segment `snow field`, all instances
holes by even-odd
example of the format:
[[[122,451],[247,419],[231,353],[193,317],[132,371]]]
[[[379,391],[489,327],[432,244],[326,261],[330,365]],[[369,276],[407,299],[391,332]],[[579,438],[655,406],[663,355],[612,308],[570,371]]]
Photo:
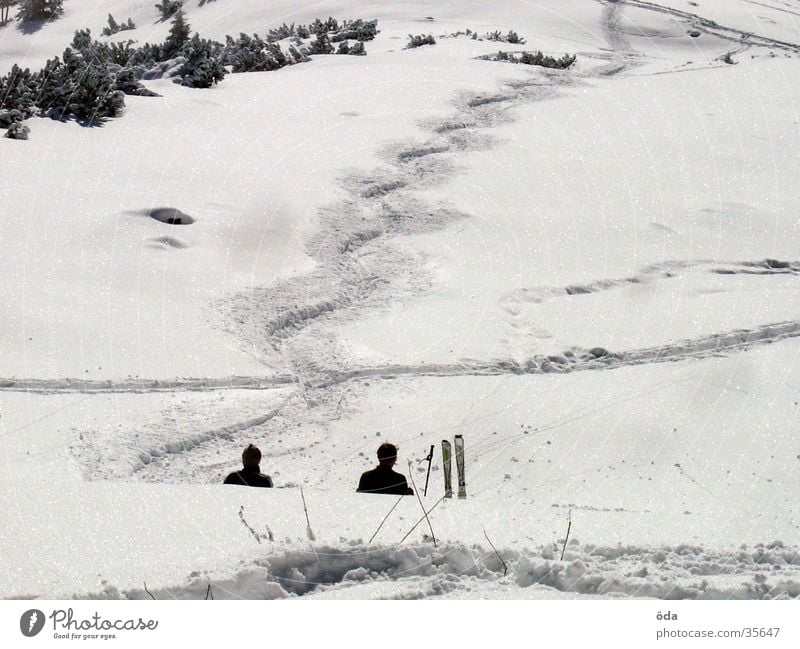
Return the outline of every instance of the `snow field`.
[[[232,75],[210,90],[189,90],[165,81],[147,82],[161,98],[128,97],[126,114],[97,129],[33,118],[29,142],[0,141],[7,191],[0,193],[0,234],[7,270],[0,306],[0,436],[3,440],[0,505],[10,515],[0,534],[6,560],[0,571],[0,593],[8,597],[150,597],[201,598],[211,583],[216,597],[425,598],[797,598],[798,574],[797,313],[796,68],[797,32],[789,3],[701,3],[502,2],[328,3],[303,6],[281,2],[187,3],[189,23],[207,38],[318,18],[378,18],[381,32],[364,57],[324,57],[275,72]],[[422,485],[428,447],[456,434],[467,439],[467,501],[441,501],[441,466],[435,460],[426,503],[438,545],[424,522],[400,543],[422,514],[416,498],[405,498],[369,543],[395,499],[353,494],[359,473],[373,466],[375,447],[384,440],[400,444],[400,469]],[[65,16],[28,35],[10,26],[0,30],[1,64],[39,65],[63,49],[79,27],[99,33],[109,11],[140,26],[115,37],[160,40],[168,29],[148,3],[69,0]],[[249,441],[264,451],[262,466],[280,488],[266,492],[221,486]],[[556,72],[476,59],[499,49],[578,53],[574,69]],[[468,27],[481,32],[515,29],[529,41],[523,46],[440,37]],[[175,226],[150,217],[155,209],[179,210],[194,222]],[[438,45],[403,51],[409,33],[436,35]],[[303,487],[316,541],[308,540],[299,487]],[[571,541],[560,561],[568,516],[573,520]],[[508,565],[508,574],[487,544],[487,533]]]

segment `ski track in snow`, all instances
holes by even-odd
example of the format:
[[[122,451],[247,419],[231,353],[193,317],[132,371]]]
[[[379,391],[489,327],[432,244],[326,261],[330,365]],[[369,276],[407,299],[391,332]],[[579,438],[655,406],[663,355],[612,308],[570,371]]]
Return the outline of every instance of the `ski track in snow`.
[[[378,309],[389,299],[396,300],[423,294],[430,282],[421,270],[422,260],[393,248],[387,240],[399,235],[423,234],[438,231],[458,220],[470,217],[445,204],[429,204],[419,199],[413,192],[441,182],[454,173],[452,158],[461,152],[491,148],[493,138],[482,131],[510,120],[507,108],[526,101],[550,99],[558,95],[557,85],[568,82],[565,75],[541,74],[528,81],[510,83],[507,92],[464,96],[459,99],[460,110],[452,119],[427,124],[432,136],[429,141],[402,143],[387,147],[383,154],[386,165],[367,172],[353,172],[341,181],[351,198],[324,209],[320,215],[321,232],[308,243],[308,252],[318,263],[317,269],[309,275],[293,278],[276,286],[254,289],[223,300],[219,306],[230,315],[228,327],[250,348],[269,347],[265,351],[281,351],[297,365],[302,365],[300,345],[293,342],[302,330],[332,318],[354,319],[356,310]],[[302,376],[302,367],[295,367],[292,372]],[[302,339],[313,344],[313,337],[308,336]]]
[[[587,370],[608,369],[651,363],[683,361],[687,359],[721,355],[725,352],[739,352],[755,345],[770,343],[789,338],[800,336],[800,320],[765,325],[750,329],[744,329],[656,346],[620,352],[610,352],[603,348],[593,348],[589,350],[565,351],[563,355],[536,356],[522,362],[512,359],[500,359],[488,361],[466,359],[456,364],[441,364],[397,366],[392,365],[352,369],[338,375],[329,382],[336,383],[355,378],[378,377],[388,378],[406,375],[427,376],[483,376],[488,375],[562,373]],[[325,383],[314,387],[325,387]]]
[[[751,45],[779,49],[796,54],[800,52],[800,45],[725,26],[696,14],[641,0],[608,0],[613,5],[626,5],[680,18],[689,24],[693,29],[739,44]]]
[[[600,0],[605,6],[603,14],[603,25],[606,35],[606,39],[610,46],[617,56],[622,57],[629,57],[636,55],[620,26],[619,20],[621,13],[621,7],[622,3],[616,0]]]
[[[800,321],[778,322],[653,347],[618,351],[572,347],[559,354],[526,358],[463,359],[458,362],[405,365],[354,366],[330,326],[426,293],[430,281],[421,269],[424,259],[400,251],[390,245],[392,237],[438,231],[458,220],[471,218],[445,204],[428,204],[413,194],[415,190],[435,185],[456,172],[454,158],[462,152],[490,149],[495,141],[489,129],[514,119],[509,109],[529,101],[543,101],[559,96],[559,88],[583,83],[564,71],[533,70],[530,79],[513,81],[494,93],[464,94],[456,99],[456,112],[447,119],[427,122],[428,140],[391,144],[382,151],[383,165],[370,171],[352,171],[341,180],[349,197],[320,211],[320,231],[308,243],[308,252],[317,262],[317,269],[308,275],[292,278],[275,286],[256,288],[222,299],[217,305],[227,316],[227,329],[243,341],[243,347],[280,352],[284,369],[271,377],[187,378],[166,381],[139,379],[116,381],[0,379],[0,390],[48,394],[63,393],[167,393],[221,391],[235,389],[264,390],[294,386],[294,394],[277,411],[242,422],[183,431],[157,423],[143,446],[140,439],[122,450],[128,461],[117,477],[130,477],[153,482],[214,482],[227,462],[219,462],[219,456],[238,456],[238,434],[244,430],[272,458],[304,451],[294,433],[299,426],[325,429],[331,418],[343,417],[353,406],[357,391],[342,388],[355,380],[385,380],[398,378],[516,375],[574,372],[718,356],[800,335]],[[522,289],[508,296],[504,305],[511,314],[514,301],[535,302],[596,292],[627,285],[674,278],[678,273],[702,271],[722,274],[799,275],[800,263],[770,260],[720,262],[708,260],[664,262],[644,268],[635,276],[557,287]],[[73,449],[88,479],[106,478],[107,458],[93,453],[84,442]],[[630,51],[625,43],[613,35],[620,3],[611,3],[605,15],[611,41],[624,59]],[[608,76],[608,66],[602,63],[585,76]]]
[[[80,442],[71,447],[71,452],[83,469],[84,479],[91,480],[125,479],[140,472],[146,475],[145,469],[151,464],[158,464],[173,455],[185,454],[200,446],[212,443],[216,446],[224,440],[238,445],[242,433],[263,425],[277,415],[281,407],[239,421],[229,422],[235,416],[231,411],[221,414],[227,423],[214,425],[213,420],[220,419],[220,415],[197,408],[193,413],[179,412],[161,412],[160,417],[144,426],[138,423],[123,431],[116,430],[110,435],[107,429],[83,431],[79,436]],[[215,466],[221,471],[230,464],[226,459]]]
[[[523,362],[513,359],[467,360],[451,364],[389,365],[343,369],[316,366],[314,377],[307,375],[305,383],[290,391],[282,403],[267,413],[253,416],[243,421],[209,426],[199,421],[194,425],[181,416],[181,426],[175,424],[176,412],[167,412],[160,420],[143,427],[137,423],[125,435],[117,431],[107,440],[104,431],[84,431],[72,450],[87,480],[133,478],[154,483],[215,483],[230,464],[229,459],[240,453],[242,432],[279,466],[281,457],[304,457],[324,440],[324,435],[310,444],[302,431],[315,430],[324,431],[332,421],[346,415],[358,401],[369,381],[405,378],[559,374],[581,371],[611,370],[631,366],[720,356],[794,337],[800,336],[800,321],[790,321],[706,336],[664,345],[617,352],[596,348],[588,350],[568,350],[560,355],[536,356]],[[320,482],[329,470],[323,467],[317,473]],[[280,469],[273,472],[273,479],[281,478]],[[214,413],[197,412],[204,418]],[[284,467],[289,476],[292,468]]]
[[[144,379],[133,379],[118,381],[109,380],[47,379],[0,378],[0,391],[25,392],[37,394],[65,394],[72,393],[93,394],[116,393],[144,394],[149,393],[200,392],[234,390],[261,390],[287,386],[295,381],[289,375],[271,378],[236,376],[220,379],[196,378],[181,378],[166,380]]]
[[[800,275],[800,262],[790,262],[770,259],[756,261],[720,262],[710,260],[684,261],[667,261],[645,267],[635,275],[616,279],[601,279],[581,284],[575,284],[562,287],[544,287],[519,289],[509,294],[505,299],[509,309],[513,310],[513,305],[520,302],[541,303],[555,298],[578,295],[584,295],[631,285],[652,283],[661,280],[678,278],[682,272],[699,270],[720,275],[758,275],[762,276],[785,275]]]
[[[747,3],[767,8],[771,10],[777,11],[795,16],[800,17],[800,12],[791,10],[786,8],[792,5],[785,4],[783,8],[778,6],[767,4],[763,2],[759,2],[756,0],[743,0]],[[759,17],[762,19],[764,17]]]
[[[222,576],[209,572],[193,572],[185,585],[150,590],[157,599],[203,599],[210,585],[215,599],[275,599],[299,596],[361,598],[412,599],[468,596],[471,590],[484,593],[489,586],[523,599],[526,591],[545,599],[556,595],[678,599],[784,599],[800,597],[800,555],[796,548],[786,548],[779,542],[734,550],[715,550],[691,545],[644,547],[635,545],[607,547],[571,541],[560,561],[563,539],[555,543],[528,550],[498,549],[508,568],[507,575],[495,551],[452,543],[374,546],[357,541],[343,547],[321,546],[310,549],[286,549],[268,554],[239,568],[232,576]],[[122,590],[111,587],[88,595],[92,599],[149,599],[150,595],[142,589]]]
[[[296,386],[300,389],[323,389],[355,379],[374,378],[390,379],[405,376],[445,377],[458,376],[486,376],[508,374],[541,374],[617,368],[651,363],[674,362],[740,352],[757,345],[768,344],[800,336],[800,320],[765,324],[752,328],[734,330],[661,345],[622,351],[612,351],[599,347],[584,349],[574,347],[556,355],[537,355],[522,361],[509,358],[488,360],[463,359],[456,363],[391,364],[342,368],[333,367],[321,359],[315,365],[307,364],[303,383],[298,385],[290,376],[269,381],[257,378],[238,377],[239,382],[236,386],[209,382],[205,384],[203,379],[186,379],[161,386],[159,381],[148,381],[132,385],[127,382],[86,382],[47,380],[0,380],[0,390],[47,394],[79,393],[94,394],[208,391],[239,389],[263,390]],[[594,291],[620,285],[611,281],[590,285]],[[582,294],[590,290],[569,292],[573,287],[561,290],[566,295]],[[541,301],[541,295],[553,295],[548,290],[530,298],[534,301]],[[632,280],[619,280],[623,284]]]

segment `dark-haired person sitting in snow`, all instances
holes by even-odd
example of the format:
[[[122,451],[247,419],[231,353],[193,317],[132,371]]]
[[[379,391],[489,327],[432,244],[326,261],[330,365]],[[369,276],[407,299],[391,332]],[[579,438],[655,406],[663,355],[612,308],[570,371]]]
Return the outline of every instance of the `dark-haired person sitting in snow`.
[[[413,495],[413,490],[409,488],[405,477],[392,469],[397,459],[397,447],[389,443],[384,443],[378,448],[377,453],[379,464],[376,468],[362,474],[356,491],[364,493],[399,495]]]
[[[242,452],[243,469],[230,474],[224,479],[224,484],[272,488],[273,484],[270,477],[261,473],[260,468],[261,453],[258,448],[251,444]]]

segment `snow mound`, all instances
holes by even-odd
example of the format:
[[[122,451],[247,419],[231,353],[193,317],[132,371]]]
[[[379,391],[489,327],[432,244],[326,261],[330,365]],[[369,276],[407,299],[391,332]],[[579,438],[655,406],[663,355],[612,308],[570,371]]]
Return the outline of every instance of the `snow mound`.
[[[501,549],[498,553],[486,548],[450,543],[433,546],[431,542],[414,546],[372,546],[355,541],[348,545],[287,549],[257,560],[230,577],[193,572],[186,584],[176,587],[122,592],[110,586],[90,597],[130,599],[203,599],[212,594],[217,599],[275,599],[295,596],[410,599],[452,596],[456,597],[501,589],[517,598],[602,596],[607,597],[677,599],[800,599],[800,552],[777,541],[726,552],[688,545],[652,547],[640,546],[599,546],[572,541],[564,548],[562,542],[524,551]]]

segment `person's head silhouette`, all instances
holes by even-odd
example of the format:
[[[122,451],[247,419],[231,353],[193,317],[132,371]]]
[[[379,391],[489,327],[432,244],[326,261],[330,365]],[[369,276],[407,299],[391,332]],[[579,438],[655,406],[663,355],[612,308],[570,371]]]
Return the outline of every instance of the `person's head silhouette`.
[[[259,468],[261,457],[261,453],[259,449],[250,443],[242,454],[242,461],[245,469],[259,470]]]
[[[381,466],[385,466],[391,468],[396,463],[397,459],[398,448],[394,445],[390,443],[382,443],[377,450],[377,456]]]

